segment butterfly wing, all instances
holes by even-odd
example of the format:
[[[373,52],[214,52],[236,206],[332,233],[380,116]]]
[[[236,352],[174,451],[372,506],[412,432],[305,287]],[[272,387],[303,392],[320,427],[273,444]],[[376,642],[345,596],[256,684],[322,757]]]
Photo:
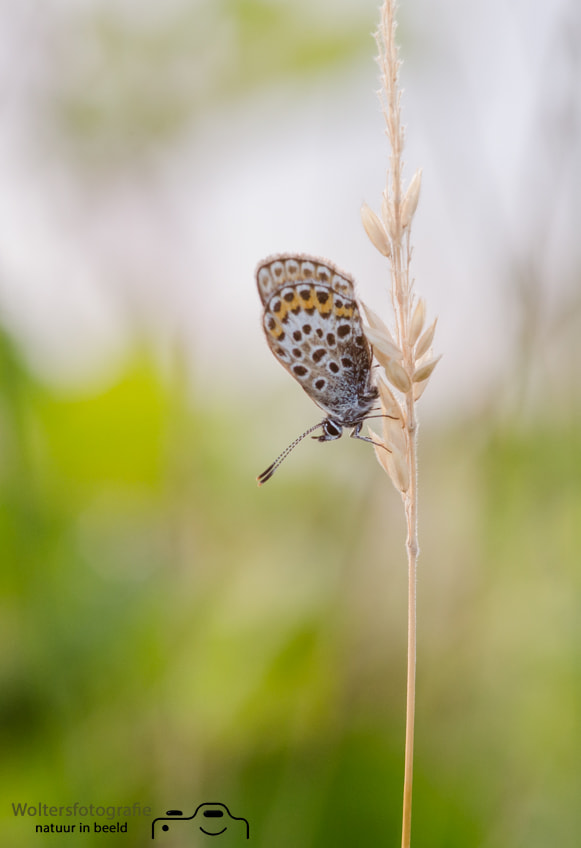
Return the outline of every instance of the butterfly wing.
[[[286,283],[305,282],[315,282],[330,286],[334,290],[350,298],[354,298],[354,284],[351,276],[341,271],[331,263],[326,260],[302,254],[278,254],[267,258],[260,262],[256,271],[257,285],[263,306],[266,306],[272,295]]]
[[[371,383],[371,350],[363,332],[358,306],[354,298],[352,279],[327,262],[311,258],[284,255],[266,260],[258,267],[257,282],[264,308],[263,325],[268,344],[274,355],[317,405],[344,426],[355,424],[369,411],[378,393]]]

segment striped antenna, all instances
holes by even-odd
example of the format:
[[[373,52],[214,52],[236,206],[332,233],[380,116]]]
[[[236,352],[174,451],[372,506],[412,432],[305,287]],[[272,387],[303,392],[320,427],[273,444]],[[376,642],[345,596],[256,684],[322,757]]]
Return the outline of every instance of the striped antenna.
[[[268,468],[257,477],[258,486],[261,486],[271,478],[280,465],[289,454],[304,438],[315,430],[321,427],[323,422],[320,422],[307,430],[290,444],[277,458]]]

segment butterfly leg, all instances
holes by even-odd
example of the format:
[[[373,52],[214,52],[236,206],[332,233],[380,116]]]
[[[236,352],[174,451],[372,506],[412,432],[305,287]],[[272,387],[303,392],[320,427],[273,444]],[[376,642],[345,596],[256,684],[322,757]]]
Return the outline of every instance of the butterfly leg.
[[[385,449],[389,452],[391,452],[384,444],[376,442],[372,439],[368,437],[362,436],[360,434],[363,422],[359,422],[353,429],[350,435],[351,437],[371,444],[377,447],[381,447]]]

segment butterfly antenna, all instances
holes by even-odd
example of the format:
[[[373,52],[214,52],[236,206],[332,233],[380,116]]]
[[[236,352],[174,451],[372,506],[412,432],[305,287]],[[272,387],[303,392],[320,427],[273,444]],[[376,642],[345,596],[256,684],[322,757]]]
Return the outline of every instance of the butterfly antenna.
[[[361,421],[366,421],[370,419],[387,418],[394,420],[398,420],[398,416],[394,416],[383,413],[380,414],[364,416],[366,417]]]
[[[261,486],[271,478],[280,465],[289,454],[304,438],[315,430],[321,427],[322,421],[310,428],[292,442],[277,458],[268,468],[257,477],[258,486]]]

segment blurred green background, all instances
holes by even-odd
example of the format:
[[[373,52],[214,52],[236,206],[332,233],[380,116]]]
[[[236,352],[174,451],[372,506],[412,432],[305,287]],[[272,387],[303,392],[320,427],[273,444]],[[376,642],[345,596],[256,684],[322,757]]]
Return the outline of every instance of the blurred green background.
[[[208,3],[95,3],[1,4],[6,28],[21,38],[2,52],[3,109],[6,197],[32,197],[31,206],[0,205],[5,234],[0,241],[0,823],[3,844],[26,847],[73,838],[35,835],[34,826],[52,820],[13,817],[11,803],[151,805],[154,816],[178,807],[188,815],[203,801],[220,801],[251,821],[251,842],[259,847],[397,845],[400,840],[405,701],[406,585],[403,516],[398,498],[365,446],[346,440],[333,445],[303,444],[268,486],[258,491],[253,479],[296,434],[316,420],[316,412],[269,355],[261,334],[251,266],[267,252],[286,249],[259,216],[260,168],[247,153],[281,114],[274,109],[250,136],[247,127],[270,97],[300,121],[303,99],[328,122],[361,87],[381,144],[381,122],[373,96],[375,3],[314,4],[239,0]],[[581,443],[579,392],[579,250],[570,233],[562,187],[579,185],[579,172],[553,173],[575,148],[579,125],[554,125],[549,138],[536,132],[520,177],[543,169],[533,212],[487,219],[498,199],[478,182],[460,187],[445,155],[431,154],[440,176],[425,188],[425,213],[417,212],[418,288],[441,318],[436,347],[446,355],[426,394],[420,446],[420,538],[418,675],[413,844],[432,848],[578,846],[581,833]],[[403,8],[400,35],[410,86],[447,78],[444,43],[459,45],[476,24],[451,6],[430,39],[424,3]],[[462,273],[478,266],[480,251],[449,239],[429,211],[442,203],[465,226],[467,198],[477,198],[472,237],[502,270],[487,290],[478,290],[478,272],[462,288],[447,287],[444,255],[456,250]],[[285,183],[281,225],[291,227],[316,200],[323,223],[303,249],[329,253],[344,237],[333,231],[333,214],[357,221],[350,199],[337,213],[331,198],[289,195]],[[229,131],[216,160],[191,163],[185,153],[213,123]],[[573,116],[577,79],[564,73],[566,50],[559,63],[562,116]],[[149,819],[134,819],[112,842],[141,846],[149,839]],[[304,134],[314,162],[335,155],[312,125]],[[548,30],[556,39],[578,15],[571,4],[560,5]],[[190,229],[175,211],[192,185],[200,196]],[[240,179],[233,208],[206,169]],[[418,128],[427,152],[440,124],[419,103],[410,112],[431,116]],[[356,266],[372,250],[360,233],[343,255]],[[518,38],[524,54],[547,30],[535,19]],[[346,193],[372,191],[351,161]],[[528,128],[549,108],[539,81]],[[140,204],[157,210],[143,230],[132,217]],[[51,198],[63,228],[61,244],[51,223]],[[478,346],[479,313],[493,316]],[[84,834],[82,845],[102,844],[103,835]],[[558,248],[562,272],[555,283],[553,253]],[[279,205],[264,204],[267,218],[277,218]],[[290,148],[280,152],[293,179]],[[386,150],[371,175],[384,174]],[[37,45],[34,62],[18,52]],[[6,175],[17,160],[21,182]],[[318,101],[334,90],[334,108]],[[461,96],[442,109],[463,109]],[[128,184],[137,201],[127,209]],[[175,846],[193,845],[189,832]]]

